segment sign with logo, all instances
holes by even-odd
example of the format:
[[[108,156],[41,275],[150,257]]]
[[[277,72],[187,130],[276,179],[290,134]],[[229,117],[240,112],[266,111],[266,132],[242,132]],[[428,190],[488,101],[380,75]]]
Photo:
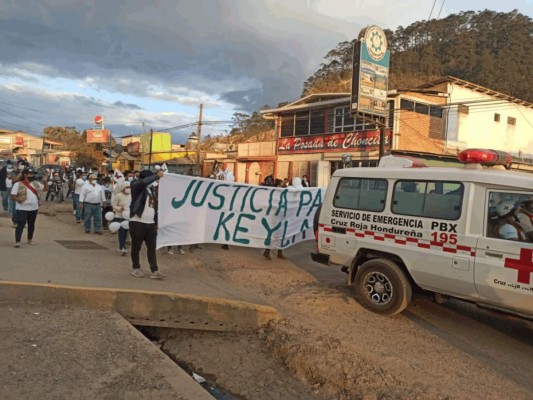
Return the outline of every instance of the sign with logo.
[[[359,131],[335,134],[317,135],[301,137],[278,138],[278,154],[318,153],[327,152],[357,152],[374,151],[379,150],[380,138],[380,134],[379,130],[372,130],[368,131]],[[385,133],[385,149],[390,149],[392,137],[390,129]]]
[[[16,146],[23,147],[24,145],[24,138],[21,136],[16,136],[14,139],[14,145]]]
[[[103,117],[99,115],[98,115],[94,117],[94,124],[97,125],[102,125],[103,123]]]
[[[354,44],[353,69],[352,78],[351,109],[353,113],[366,114],[381,117],[386,117],[390,54],[386,37],[384,31],[380,28],[376,26],[371,26],[362,30],[359,36],[359,40]]]
[[[87,138],[87,143],[108,143],[110,139],[110,131],[106,129],[102,129],[98,130],[86,130]]]
[[[203,243],[216,243],[259,248],[280,249],[287,248],[301,241],[314,239],[313,226],[314,214],[322,202],[325,190],[318,188],[287,189],[250,185],[224,181],[173,174],[167,174],[160,180],[158,205],[159,215],[159,226],[157,238],[157,247]]]
[[[6,144],[10,145],[12,141],[11,137],[0,137],[0,144]]]

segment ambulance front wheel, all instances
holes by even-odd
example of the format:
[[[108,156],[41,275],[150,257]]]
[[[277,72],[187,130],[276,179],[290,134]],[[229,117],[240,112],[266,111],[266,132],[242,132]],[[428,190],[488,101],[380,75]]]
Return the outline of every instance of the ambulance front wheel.
[[[366,308],[376,313],[383,315],[393,315],[401,312],[409,305],[412,293],[412,289],[409,281],[404,273],[398,265],[391,261],[386,259],[374,259],[365,262],[358,270],[355,279],[355,295],[357,300]]]

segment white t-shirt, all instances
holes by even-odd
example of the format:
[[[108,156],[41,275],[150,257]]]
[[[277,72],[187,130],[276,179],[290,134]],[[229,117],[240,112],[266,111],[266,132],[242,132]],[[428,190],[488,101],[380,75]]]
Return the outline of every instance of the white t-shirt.
[[[129,220],[147,224],[151,224],[155,223],[155,210],[154,208],[150,206],[150,196],[147,196],[146,203],[143,212],[142,217],[137,217],[139,216],[135,215]]]
[[[27,197],[25,201],[21,203],[16,202],[16,210],[29,211],[33,211],[38,210],[39,206],[39,200],[37,196],[33,192],[31,189],[26,188],[27,193]],[[18,195],[19,186],[23,184],[20,182],[16,182],[13,186],[11,191],[11,195]],[[38,189],[36,190],[43,190],[44,186],[40,182],[34,181],[30,184]]]
[[[6,183],[6,187],[7,189],[11,189],[13,185],[12,179],[11,175],[13,171],[13,169],[9,170],[6,169],[7,171]]]

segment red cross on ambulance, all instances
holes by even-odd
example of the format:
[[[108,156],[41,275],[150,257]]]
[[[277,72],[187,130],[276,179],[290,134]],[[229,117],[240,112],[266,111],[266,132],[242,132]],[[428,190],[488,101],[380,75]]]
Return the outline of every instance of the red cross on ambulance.
[[[521,248],[520,253],[520,259],[505,258],[505,268],[516,269],[518,272],[517,282],[525,284],[530,284],[531,280],[531,273],[533,273],[533,249]]]

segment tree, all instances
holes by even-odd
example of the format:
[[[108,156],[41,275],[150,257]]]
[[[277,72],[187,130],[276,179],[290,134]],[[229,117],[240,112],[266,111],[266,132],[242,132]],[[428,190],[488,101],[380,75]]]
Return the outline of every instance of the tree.
[[[450,15],[440,20],[418,21],[406,27],[399,26],[395,31],[385,30],[391,53],[390,78],[389,88],[409,88],[440,76],[452,75],[528,101],[533,101],[533,81],[527,78],[533,73],[533,20],[515,10],[507,13],[485,10],[480,12],[468,11]],[[350,91],[351,83],[351,72],[352,42],[344,42],[338,44],[336,48],[328,52],[318,70],[303,83],[303,95],[319,92],[343,92]]]
[[[104,157],[102,153],[102,145],[98,148],[97,144],[91,144],[86,142],[86,134],[84,133],[80,134],[74,127],[62,127],[52,126],[44,129],[43,132],[45,138],[61,143],[64,150],[70,151],[75,165],[87,168],[93,168],[101,165],[104,160]]]

